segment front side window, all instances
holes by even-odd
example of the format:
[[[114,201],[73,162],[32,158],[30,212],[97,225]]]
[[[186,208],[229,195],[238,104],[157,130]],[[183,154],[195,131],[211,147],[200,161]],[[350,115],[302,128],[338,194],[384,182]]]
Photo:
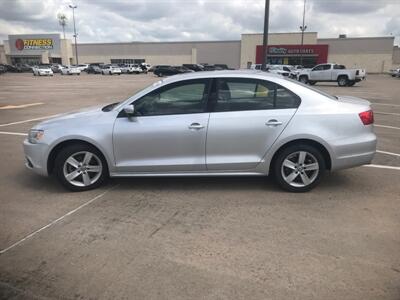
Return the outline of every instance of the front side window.
[[[216,84],[217,89],[214,107],[214,112],[235,111],[258,110],[277,109],[296,108],[300,105],[300,98],[296,95],[285,88],[277,84],[263,80],[244,78],[219,78]]]
[[[135,115],[142,116],[166,115],[179,114],[201,113],[205,111],[205,104],[207,97],[209,80],[205,79],[198,80],[188,80],[168,85],[151,92],[135,102]]]

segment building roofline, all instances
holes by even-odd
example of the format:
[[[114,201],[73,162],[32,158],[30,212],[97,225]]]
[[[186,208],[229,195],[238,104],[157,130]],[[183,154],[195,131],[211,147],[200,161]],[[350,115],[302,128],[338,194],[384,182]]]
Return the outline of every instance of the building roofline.
[[[320,40],[350,40],[367,39],[395,39],[395,37],[393,36],[378,36],[374,37],[352,37],[338,38],[340,37],[332,38],[320,38],[316,39],[319,41]]]
[[[139,44],[137,45],[144,44],[183,44],[204,43],[225,43],[223,42],[231,43],[235,42],[240,44],[241,40],[213,40],[211,41],[148,41],[150,42],[143,41],[123,42],[102,42],[82,43],[78,43],[78,45],[97,45],[101,44],[110,45],[126,45]]]
[[[275,35],[292,34],[301,34],[300,30],[299,32],[269,32],[269,35]],[[263,33],[243,33],[240,35],[263,35]],[[318,34],[318,32],[304,32],[304,34]]]

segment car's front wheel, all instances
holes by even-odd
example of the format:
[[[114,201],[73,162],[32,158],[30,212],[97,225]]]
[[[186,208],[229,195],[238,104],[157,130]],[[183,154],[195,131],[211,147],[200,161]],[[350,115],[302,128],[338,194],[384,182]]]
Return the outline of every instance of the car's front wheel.
[[[56,156],[55,165],[55,173],[60,183],[68,189],[74,191],[83,191],[95,188],[101,185],[107,178],[108,170],[106,162],[101,153],[95,148],[89,145],[81,144],[75,144],[65,148]]]
[[[273,166],[273,170],[277,183],[284,189],[291,192],[305,192],[310,190],[318,184],[324,173],[326,168],[324,159],[320,151],[314,147],[306,144],[300,144],[296,145],[293,145],[286,148],[278,154]]]

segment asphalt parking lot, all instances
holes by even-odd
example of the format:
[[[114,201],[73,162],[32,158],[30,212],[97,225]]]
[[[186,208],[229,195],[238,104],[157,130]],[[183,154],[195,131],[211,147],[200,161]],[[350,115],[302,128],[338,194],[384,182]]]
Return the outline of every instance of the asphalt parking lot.
[[[294,194],[281,191],[267,178],[152,178],[112,179],[104,188],[80,193],[68,193],[55,180],[38,176],[25,169],[22,142],[27,131],[39,120],[57,114],[89,106],[114,102],[125,98],[157,79],[152,74],[111,76],[97,75],[34,77],[30,74],[5,74],[0,76],[0,169],[0,299],[242,299],[400,299],[400,80],[382,75],[370,75],[366,81],[344,89],[334,84],[318,84],[314,86],[336,95],[352,95],[370,100],[373,104],[379,151],[373,162],[373,167],[360,167],[328,174],[320,186],[307,194]]]

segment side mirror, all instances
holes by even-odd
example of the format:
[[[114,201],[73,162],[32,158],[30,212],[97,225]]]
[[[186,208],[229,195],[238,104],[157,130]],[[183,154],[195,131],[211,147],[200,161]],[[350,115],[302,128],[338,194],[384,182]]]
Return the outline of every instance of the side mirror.
[[[128,117],[132,117],[133,116],[135,111],[134,106],[135,105],[132,104],[128,105],[123,109],[126,114]]]

